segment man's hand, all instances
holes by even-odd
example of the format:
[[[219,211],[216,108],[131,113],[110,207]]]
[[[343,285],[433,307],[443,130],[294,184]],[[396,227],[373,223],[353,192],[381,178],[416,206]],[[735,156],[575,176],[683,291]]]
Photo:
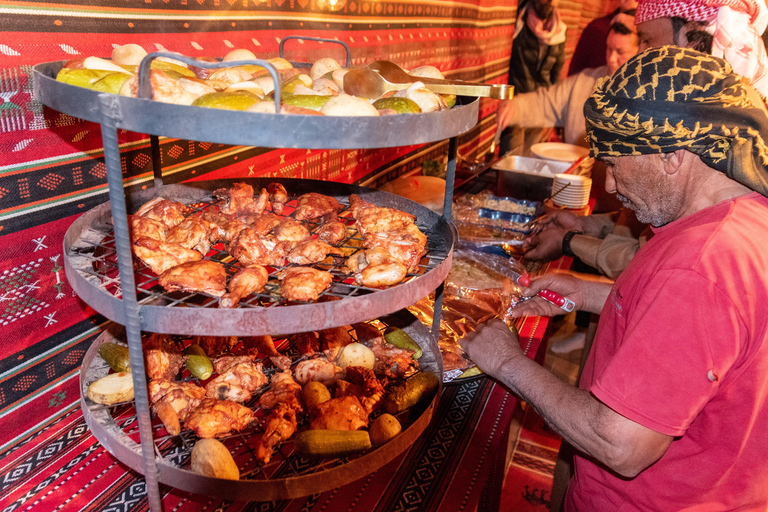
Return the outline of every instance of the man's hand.
[[[500,101],[497,111],[497,133],[502,131],[508,127],[515,114],[515,110],[513,102],[508,100]]]
[[[544,289],[549,289],[575,302],[575,309],[595,313],[600,313],[612,287],[613,282],[603,277],[571,272],[555,272],[546,274],[533,278],[529,287],[523,289],[523,295],[532,299],[521,302],[506,311],[506,316],[513,318],[525,316],[553,316],[563,314],[563,310],[540,297],[537,296],[538,292]]]
[[[521,351],[518,334],[499,319],[493,319],[484,324],[479,325],[476,331],[467,333],[459,342],[461,347],[483,372],[495,378],[499,378],[503,368],[514,367],[516,360],[526,355]]]
[[[543,226],[538,232],[535,232],[523,240],[522,248],[527,259],[548,261],[556,259],[562,256],[562,244],[564,236],[569,230],[558,226],[556,223],[552,222]]]
[[[543,216],[538,220],[531,234],[524,239],[522,248],[528,259],[549,261],[562,257],[562,242],[565,234],[572,230],[588,235],[598,237],[601,230],[591,222],[589,217],[578,216],[571,212],[561,210],[552,212]]]
[[[556,210],[542,217],[542,221],[547,224],[552,224],[556,226],[570,231],[571,230],[586,232],[587,230],[585,224],[585,217],[576,215],[574,213],[562,210]]]

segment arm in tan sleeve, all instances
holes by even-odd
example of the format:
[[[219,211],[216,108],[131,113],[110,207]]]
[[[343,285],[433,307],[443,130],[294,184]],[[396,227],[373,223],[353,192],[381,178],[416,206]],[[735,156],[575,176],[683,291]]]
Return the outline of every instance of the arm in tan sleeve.
[[[641,245],[640,241],[636,238],[610,234],[601,241],[594,256],[594,265],[587,263],[593,266],[602,274],[614,280],[627,266],[639,249]],[[578,255],[572,242],[571,246],[574,253]]]
[[[581,218],[581,222],[582,226],[580,230],[586,235],[601,239],[604,238],[615,230],[617,226],[617,222],[618,212],[609,212],[607,213],[593,214]]]
[[[515,96],[510,100],[514,105],[514,114],[508,125],[531,127],[564,126],[564,113],[570,99],[575,77],[568,78],[552,86],[539,88],[535,91]]]

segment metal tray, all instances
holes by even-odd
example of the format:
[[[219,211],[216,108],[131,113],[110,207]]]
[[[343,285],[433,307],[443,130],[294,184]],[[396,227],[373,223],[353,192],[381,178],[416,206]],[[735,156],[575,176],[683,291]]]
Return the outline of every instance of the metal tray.
[[[274,181],[283,183],[292,198],[311,191],[333,196],[347,206],[349,194],[358,193],[365,200],[381,206],[393,207],[416,215],[419,228],[428,236],[427,251],[416,273],[410,274],[403,283],[381,290],[358,286],[339,270],[342,259],[330,268],[324,267],[334,275],[333,283],[317,303],[290,303],[270,297],[268,293],[245,300],[237,309],[219,309],[217,298],[201,294],[179,292],[168,293],[157,284],[156,275],[140,264],[134,266],[142,330],[161,333],[191,335],[195,334],[249,336],[280,333],[287,334],[340,326],[389,314],[407,306],[436,289],[444,280],[451,268],[454,234],[445,218],[414,202],[396,195],[345,184],[312,180],[252,178],[200,182],[172,185],[140,191],[127,197],[129,211],[136,211],[141,204],[158,195],[203,209],[211,205],[211,191],[241,181],[249,183],[257,190]],[[125,324],[129,321],[122,302],[109,203],[105,203],[80,216],[67,231],[64,242],[65,268],[69,281],[79,296],[99,313],[116,322]],[[214,247],[207,257],[220,262],[227,267],[235,266],[225,249],[218,250]],[[355,235],[346,244],[355,243]]]
[[[505,196],[534,201],[541,201],[551,195],[553,182],[555,174],[565,172],[571,167],[571,163],[512,155],[504,158],[493,164],[492,168],[498,172],[496,193],[501,196]]]
[[[149,100],[102,93],[56,81],[56,77],[65,61],[36,64],[32,69],[35,98],[46,106],[69,115],[101,124],[107,114],[114,119],[116,128],[155,135],[226,144],[282,148],[327,149],[356,149],[396,147],[431,142],[458,136],[473,128],[478,121],[479,98],[458,97],[456,105],[450,109],[431,113],[372,117],[341,117],[291,114],[287,115],[235,111],[170,104]]]
[[[220,440],[229,448],[240,468],[242,478],[237,481],[205,477],[189,470],[190,456],[196,437],[191,431],[184,431],[178,436],[168,436],[158,419],[152,421],[153,441],[160,482],[193,493],[245,501],[269,501],[295,498],[328,491],[356,480],[379,469],[411,446],[430,423],[441,393],[439,388],[432,401],[421,409],[415,408],[402,414],[399,418],[404,427],[402,433],[386,444],[362,454],[340,459],[307,460],[293,453],[293,439],[289,440],[276,450],[272,460],[264,466],[253,462],[253,449],[263,432],[260,426],[244,433],[234,434]],[[122,339],[119,326],[113,324],[94,343],[85,354],[80,375],[81,406],[88,427],[101,444],[123,463],[140,473],[144,474],[134,403],[127,403],[109,407],[97,404],[87,398],[87,385],[110,372],[108,366],[98,355],[98,346],[105,342]],[[427,328],[407,311],[402,311],[381,319],[384,323],[402,328],[423,348],[423,354],[419,361],[421,369],[442,374],[442,359],[436,341]]]

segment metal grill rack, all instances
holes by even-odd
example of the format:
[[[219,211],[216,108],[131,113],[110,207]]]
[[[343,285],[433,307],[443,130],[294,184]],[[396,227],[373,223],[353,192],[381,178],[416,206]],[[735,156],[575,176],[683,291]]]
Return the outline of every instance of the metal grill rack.
[[[117,297],[121,298],[118,266],[114,235],[111,229],[106,229],[100,241],[95,241],[96,231],[86,246],[79,244],[71,250],[70,254],[80,259],[78,270],[87,277],[96,279],[103,289]],[[363,239],[357,232],[347,204],[342,203],[342,209],[338,211],[339,219],[347,225],[347,237],[337,247],[344,252],[344,257],[331,256],[332,261],[326,261],[312,266],[332,273],[334,278],[331,288],[322,293],[322,297],[342,298],[378,292],[382,290],[355,284],[353,276],[343,269],[346,258],[362,251]],[[158,276],[145,266],[138,264],[135,272],[139,304],[162,304],[170,307],[177,306],[205,308],[218,308],[217,298],[194,293],[167,293],[158,283]],[[419,260],[418,271],[407,273],[406,282],[419,277],[437,268],[448,256],[444,240],[437,240],[438,233],[427,226],[420,226],[427,235],[426,254]],[[241,299],[239,307],[252,308],[276,307],[288,305],[289,301],[279,295],[279,285],[272,280],[265,287],[266,291]],[[231,276],[239,267],[237,262],[231,257],[223,243],[218,242],[205,257],[222,264]],[[193,213],[204,213],[216,205],[215,199],[206,202],[188,205]],[[313,236],[323,224],[317,222],[303,222]],[[271,277],[289,266],[272,266]],[[295,204],[295,197],[286,203],[286,211],[290,211]],[[278,216],[287,218],[289,214]],[[211,183],[211,190],[216,184]]]
[[[437,394],[432,401],[421,409],[411,410],[397,416],[404,428],[396,444],[389,443],[372,451],[339,459],[308,459],[294,453],[291,439],[277,449],[269,463],[262,465],[255,462],[254,448],[264,431],[263,422],[267,414],[259,409],[257,395],[245,405],[254,410],[260,421],[245,431],[232,434],[220,439],[229,449],[241,471],[240,482],[217,481],[206,489],[207,494],[228,498],[236,495],[242,500],[288,499],[336,487],[339,483],[353,480],[372,465],[377,467],[398,455],[404,447],[413,443],[428,425],[439,398]],[[140,435],[137,411],[133,402],[104,406],[84,398],[84,414],[92,431],[107,449],[130,467],[140,470],[141,466],[139,447]],[[171,480],[173,486],[192,492],[200,492],[199,476],[189,470],[191,452],[197,438],[192,431],[184,431],[178,436],[169,436],[160,421],[155,418],[152,422],[153,447],[160,475],[160,481]],[[426,350],[419,361],[421,370],[438,372],[441,355],[432,351],[427,328],[406,311],[401,310],[378,321],[379,326],[393,325],[403,329]],[[81,389],[84,393],[89,383],[107,374],[110,369],[98,355],[98,346],[103,342],[124,341],[124,332],[115,325],[109,330],[104,332],[88,351],[84,358],[80,381]],[[290,357],[295,364],[302,359],[289,337],[276,343],[280,352]],[[265,375],[271,375],[277,371],[266,357],[263,362]],[[182,374],[183,380],[190,381],[196,380],[185,369]],[[298,431],[307,429],[306,421],[300,421]],[[177,337],[180,347],[187,341]]]
[[[157,276],[142,264],[134,265],[133,271],[137,304],[142,308],[144,330],[169,334],[250,335],[302,332],[346,325],[359,320],[362,311],[370,319],[391,313],[407,306],[436,289],[445,278],[452,263],[453,232],[446,219],[422,206],[395,195],[350,185],[320,181],[277,179],[245,179],[172,185],[142,191],[131,196],[133,211],[156,194],[190,205],[202,212],[215,204],[209,191],[230,187],[237,181],[247,182],[258,191],[272,181],[279,181],[295,197],[311,190],[335,197],[345,206],[338,217],[346,222],[349,236],[340,248],[350,254],[360,250],[361,238],[357,234],[348,207],[349,194],[358,194],[377,205],[393,207],[416,215],[419,228],[427,235],[427,253],[420,261],[417,271],[409,274],[403,283],[381,290],[359,286],[343,269],[345,258],[336,258],[332,263],[315,266],[329,271],[334,276],[332,284],[319,301],[312,303],[290,302],[279,296],[279,285],[273,280],[263,292],[247,297],[239,307],[227,310],[218,308],[218,299],[201,293],[167,292],[157,283]],[[123,289],[109,203],[87,212],[72,225],[65,238],[65,267],[70,281],[78,295],[96,310],[119,323],[124,324]],[[223,264],[231,275],[238,267],[223,245],[217,243],[205,257]],[[320,224],[309,223],[310,231],[316,231]],[[271,267],[273,276],[284,267]],[[285,209],[286,215],[291,213],[292,200]]]
[[[299,332],[338,326],[368,320],[399,310],[435,290],[435,317],[426,344],[435,356],[434,369],[442,375],[442,361],[437,343],[443,280],[450,269],[454,236],[449,224],[454,183],[458,136],[476,125],[479,112],[479,99],[459,97],[453,109],[424,114],[371,117],[346,117],[282,115],[220,110],[162,103],[147,99],[150,60],[162,55],[206,68],[223,67],[231,64],[202,62],[175,54],[152,53],[141,65],[139,99],[98,92],[55,81],[64,62],[43,63],[32,67],[35,99],[52,109],[101,125],[110,201],[83,214],[68,230],[64,240],[65,268],[71,286],[84,301],[106,317],[124,326],[133,370],[136,417],[124,423],[139,432],[139,446],[118,427],[107,409],[93,410],[85,397],[81,401],[87,423],[99,441],[117,458],[145,476],[148,502],[151,510],[162,511],[159,482],[193,492],[239,499],[267,500],[317,493],[316,476],[335,487],[374,471],[408,448],[429,422],[439,395],[405,432],[383,446],[363,456],[308,475],[274,478],[261,487],[258,480],[233,481],[209,478],[179,468],[176,456],[163,457],[155,442],[147,394],[140,332],[145,331],[175,334],[250,335]],[[341,300],[274,307],[251,307],[258,298],[230,310],[215,309],[211,298],[159,297],[140,288],[151,276],[133,268],[127,213],[158,194],[171,198],[178,185],[163,185],[158,135],[217,143],[280,148],[329,149],[355,149],[397,147],[449,139],[444,218],[399,197],[360,189],[365,200],[414,213],[428,233],[430,258],[409,281],[381,292],[351,286]],[[126,195],[122,177],[118,136],[119,129],[150,134],[156,188]],[[206,199],[207,191],[187,183],[176,200],[190,205]],[[84,395],[86,380],[97,352],[95,343],[84,357],[80,394]],[[277,72],[267,61],[257,60],[244,62],[266,67],[277,82]],[[98,259],[105,267],[93,273],[93,262]],[[328,294],[338,293],[339,283]],[[114,225],[114,239],[107,238]]]

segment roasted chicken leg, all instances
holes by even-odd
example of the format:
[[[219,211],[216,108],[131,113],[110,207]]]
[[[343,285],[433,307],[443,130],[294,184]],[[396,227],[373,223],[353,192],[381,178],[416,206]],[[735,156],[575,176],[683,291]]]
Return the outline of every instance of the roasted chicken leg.
[[[242,298],[255,293],[262,291],[268,280],[269,274],[266,268],[260,265],[253,265],[241,268],[233,275],[229,283],[229,292],[222,296],[220,302],[221,307],[228,308],[236,307]]]

